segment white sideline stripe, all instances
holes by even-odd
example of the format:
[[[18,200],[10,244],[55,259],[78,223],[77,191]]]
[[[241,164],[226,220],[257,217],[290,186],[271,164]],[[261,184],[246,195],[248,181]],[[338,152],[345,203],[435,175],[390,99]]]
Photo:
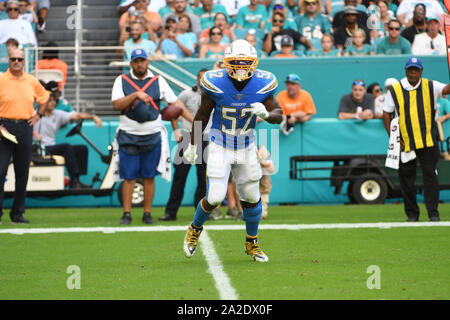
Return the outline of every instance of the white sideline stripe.
[[[225,272],[223,266],[215,249],[214,245],[207,232],[204,230],[199,240],[200,244],[200,247],[208,265],[208,270],[212,275],[214,279],[216,287],[219,292],[221,300],[238,300],[238,295],[235,290],[231,285],[230,279]]]
[[[371,228],[378,228],[383,229],[409,227],[450,227],[450,221],[443,221],[439,222],[393,222],[363,223],[349,223],[327,224],[279,224],[275,225],[269,224],[261,224],[259,227],[260,230],[303,230],[326,229],[348,229]],[[154,226],[150,227],[84,227],[62,228],[26,228],[0,229],[0,234],[14,234],[18,235],[27,234],[71,233],[84,233],[99,232],[103,233],[130,232],[154,232],[177,231],[185,231],[187,226]],[[213,225],[205,227],[207,230],[212,231],[241,230],[245,230],[245,225]]]

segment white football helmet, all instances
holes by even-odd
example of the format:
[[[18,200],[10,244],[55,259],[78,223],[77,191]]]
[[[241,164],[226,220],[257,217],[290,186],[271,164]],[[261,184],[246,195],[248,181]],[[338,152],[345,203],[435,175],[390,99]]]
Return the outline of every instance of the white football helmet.
[[[236,40],[225,50],[224,57],[224,64],[226,69],[229,76],[239,81],[243,81],[252,77],[258,64],[258,61],[256,49],[246,40]]]

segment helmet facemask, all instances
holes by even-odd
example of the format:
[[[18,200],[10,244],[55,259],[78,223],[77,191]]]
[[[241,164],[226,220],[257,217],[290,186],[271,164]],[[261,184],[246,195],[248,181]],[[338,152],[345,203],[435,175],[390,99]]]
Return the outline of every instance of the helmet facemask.
[[[252,77],[258,64],[258,61],[255,48],[248,43],[247,41],[243,40],[238,40],[233,42],[231,46],[227,48],[225,52],[224,63],[226,69],[229,76],[234,79],[238,81],[243,81]]]

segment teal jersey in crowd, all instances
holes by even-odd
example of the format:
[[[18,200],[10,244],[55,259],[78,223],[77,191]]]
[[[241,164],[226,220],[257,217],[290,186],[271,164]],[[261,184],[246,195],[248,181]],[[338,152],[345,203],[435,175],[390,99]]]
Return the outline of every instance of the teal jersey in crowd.
[[[157,47],[155,43],[153,41],[144,39],[139,43],[137,44],[133,42],[133,38],[132,40],[131,38],[124,42],[125,57],[124,58],[128,61],[130,61],[131,55],[132,52],[136,49],[140,49],[144,50],[147,54],[149,56],[153,55],[155,52]]]
[[[250,10],[249,6],[247,6],[240,8],[237,15],[235,20],[237,25],[247,29],[259,29],[261,22],[266,20],[267,16],[267,11],[264,5],[258,5],[255,11]]]
[[[441,97],[437,101],[436,109],[439,111],[439,116],[442,116],[450,113],[450,101]]]
[[[66,99],[60,98],[58,101],[57,106],[56,104],[55,109],[60,110],[67,112],[73,112],[74,110],[72,106]]]
[[[329,19],[325,15],[321,14],[316,14],[314,18],[310,19],[310,18],[307,14],[303,14],[305,15],[298,16],[295,20],[297,27],[297,31],[309,40],[314,39],[318,39],[320,40],[325,33],[332,34],[332,27]]]
[[[161,49],[163,54],[175,55],[177,59],[187,58],[185,54],[175,42],[167,38],[162,41]],[[189,32],[185,32],[187,33],[177,35],[177,40],[193,52],[193,56],[195,56],[195,51],[194,44],[198,44],[197,38],[195,33]]]
[[[373,47],[367,44],[363,44],[363,47],[360,49],[357,48],[353,45],[351,45],[346,48],[344,52],[348,52],[351,56],[361,56],[370,55],[371,52],[373,52]]]
[[[214,26],[214,18],[217,12],[218,13],[223,13],[226,17],[228,22],[230,19],[224,6],[220,4],[214,4],[213,8],[212,8],[211,12],[207,12],[201,7],[197,7],[193,9],[193,13],[199,17],[200,19],[201,26],[202,30],[208,29]]]
[[[375,53],[377,54],[392,55],[408,54],[411,54],[411,46],[408,40],[400,36],[398,41],[395,43],[391,43],[387,37],[384,38],[379,40],[376,44],[376,48]]]
[[[307,53],[308,56],[319,57],[328,57],[339,56],[341,52],[339,49],[333,49],[326,53],[323,50],[309,51]]]

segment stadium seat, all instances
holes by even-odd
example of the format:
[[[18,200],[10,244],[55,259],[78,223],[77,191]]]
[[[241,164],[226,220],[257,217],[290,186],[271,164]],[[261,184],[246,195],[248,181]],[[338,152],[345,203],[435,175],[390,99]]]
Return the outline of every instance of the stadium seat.
[[[43,82],[47,83],[50,81],[61,82],[65,79],[64,78],[62,71],[58,70],[34,70],[32,74],[39,80],[43,81]]]

